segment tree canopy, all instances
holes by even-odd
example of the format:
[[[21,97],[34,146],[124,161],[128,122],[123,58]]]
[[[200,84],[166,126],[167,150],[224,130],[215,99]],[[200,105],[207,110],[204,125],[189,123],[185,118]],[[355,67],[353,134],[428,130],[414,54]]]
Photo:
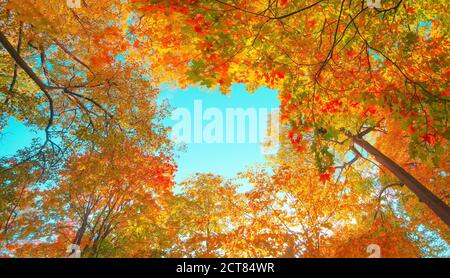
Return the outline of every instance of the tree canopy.
[[[438,256],[450,248],[449,144],[448,113],[450,89],[449,3],[445,0],[414,1],[396,0],[383,1],[380,8],[367,6],[367,1],[337,0],[174,0],[80,1],[80,7],[69,7],[65,1],[0,0],[0,133],[12,118],[43,134],[13,156],[0,158],[0,254],[6,256],[65,257],[68,244],[80,245],[85,257],[366,257],[366,246],[375,242],[381,246],[385,257]],[[281,115],[280,150],[274,155],[267,156],[265,165],[255,165],[230,179],[211,173],[199,173],[178,184],[173,180],[177,168],[168,129],[163,123],[171,108],[158,102],[159,86],[164,83],[183,88],[194,85],[217,89],[228,95],[232,84],[243,83],[250,92],[264,86],[278,90]],[[241,193],[242,180],[251,188]]]

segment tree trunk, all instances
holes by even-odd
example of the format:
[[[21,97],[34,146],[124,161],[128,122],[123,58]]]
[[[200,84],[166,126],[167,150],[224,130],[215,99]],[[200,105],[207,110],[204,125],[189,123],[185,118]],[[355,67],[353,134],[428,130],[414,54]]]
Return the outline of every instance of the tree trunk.
[[[375,157],[377,161],[385,167],[393,174],[417,196],[421,202],[425,203],[440,219],[450,227],[450,207],[448,206],[417,180],[400,166],[369,143],[363,139],[356,136],[352,136],[351,138],[353,142],[361,147],[370,154]]]

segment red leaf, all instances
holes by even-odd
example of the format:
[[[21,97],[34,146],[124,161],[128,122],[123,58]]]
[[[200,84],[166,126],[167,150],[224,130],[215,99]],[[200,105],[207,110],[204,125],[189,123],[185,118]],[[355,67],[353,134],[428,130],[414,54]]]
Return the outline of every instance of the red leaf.
[[[330,180],[331,178],[331,177],[330,173],[321,173],[319,177],[319,180],[324,183]]]
[[[422,136],[422,140],[427,143],[431,145],[434,145],[436,142],[436,136],[433,134],[426,133]]]
[[[288,5],[289,4],[289,0],[280,0],[280,3],[281,7],[284,7]]]

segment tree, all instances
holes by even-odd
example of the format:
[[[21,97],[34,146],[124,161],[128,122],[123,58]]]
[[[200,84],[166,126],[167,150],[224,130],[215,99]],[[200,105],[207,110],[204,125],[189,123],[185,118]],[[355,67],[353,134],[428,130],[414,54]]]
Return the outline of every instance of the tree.
[[[0,0],[0,133],[7,126],[8,120],[15,119],[42,133],[32,144],[10,157],[0,158],[0,225],[1,255],[63,257],[69,243],[81,245],[85,257],[213,257],[217,256],[264,257],[367,257],[365,248],[372,243],[380,244],[383,257],[435,256],[448,246],[450,218],[448,191],[448,116],[450,59],[448,2],[441,0],[407,2],[402,0],[383,1],[382,8],[369,8],[365,1],[337,0],[276,1],[270,0],[185,0],[81,1],[81,8],[70,8],[62,1]],[[176,167],[172,159],[172,145],[162,122],[169,109],[157,103],[158,87],[163,81],[182,87],[194,84],[218,89],[227,94],[232,83],[245,83],[251,92],[262,85],[278,89],[281,103],[282,130],[281,149],[263,165],[244,172],[232,181],[213,174],[197,174],[180,183],[180,193],[174,194],[172,177]],[[240,179],[247,179],[249,192],[239,193]]]
[[[290,143],[289,132],[282,132],[281,147],[277,155],[269,159],[269,164],[247,172],[243,175],[253,186],[247,194],[246,212],[254,216],[255,222],[246,225],[247,233],[264,235],[265,228],[271,232],[263,237],[270,244],[258,252],[258,256],[311,257],[365,257],[370,256],[366,251],[368,245],[375,244],[380,246],[383,257],[417,257],[423,255],[437,255],[440,251],[433,248],[426,237],[416,240],[420,232],[414,224],[405,223],[404,217],[378,198],[383,187],[378,181],[378,173],[366,172],[371,163],[365,160],[336,167],[336,173],[326,178],[318,174],[314,157],[308,154],[298,155]],[[383,195],[384,200],[392,202],[394,197]],[[242,248],[242,250],[252,250],[252,242],[249,247]],[[429,253],[422,251],[424,247],[429,248]]]
[[[43,246],[50,245],[46,250],[45,256],[65,256],[65,247],[71,243],[81,246],[82,255],[87,257],[114,256],[116,252],[122,248],[127,248],[129,257],[133,252],[127,245],[117,246],[117,240],[130,230],[136,221],[147,221],[161,226],[160,214],[165,208],[171,197],[172,179],[174,168],[170,159],[163,154],[159,156],[144,153],[137,147],[126,141],[121,141],[116,137],[110,139],[110,145],[98,151],[94,150],[69,158],[57,184],[42,192],[42,205],[40,209],[45,218],[47,225],[44,232],[39,234],[38,240],[45,235],[53,240],[39,241]],[[37,248],[35,243],[24,248]],[[156,239],[154,248],[158,248]],[[108,246],[114,249],[108,251]]]
[[[447,204],[430,192],[428,188],[363,139],[364,135],[379,137],[373,133],[381,130],[385,120],[394,120],[404,128],[411,130],[411,158],[432,159],[436,165],[441,161],[448,146],[448,82],[449,62],[446,54],[450,45],[447,36],[448,15],[438,12],[448,8],[444,1],[416,1],[410,4],[400,0],[386,2],[381,9],[373,9],[366,6],[365,1],[235,1],[175,1],[136,1],[136,11],[142,15],[144,27],[154,19],[166,16],[171,21],[162,21],[158,28],[163,28],[176,20],[190,26],[183,29],[169,29],[164,38],[170,37],[174,43],[172,56],[179,55],[194,44],[196,48],[187,62],[178,64],[175,73],[184,72],[190,81],[211,87],[218,86],[225,92],[232,82],[242,82],[253,88],[265,85],[280,89],[283,119],[291,126],[293,142],[299,151],[308,150],[315,154],[319,173],[324,177],[331,176],[326,171],[335,165],[336,160],[346,155],[334,152],[337,144],[344,144],[347,150],[359,158],[366,151],[391,172],[441,218],[446,224],[450,226],[450,210]],[[185,77],[180,77],[181,84],[186,81]]]
[[[2,84],[9,84],[1,90],[2,111],[2,129],[5,124],[4,119],[14,118],[44,132],[41,142],[37,142],[30,149],[30,156],[23,161],[34,160],[46,161],[46,168],[57,163],[61,157],[70,155],[88,146],[101,146],[103,138],[111,133],[121,133],[151,151],[167,148],[166,130],[158,120],[167,113],[166,108],[158,106],[155,100],[158,93],[156,86],[158,82],[147,75],[145,65],[136,54],[131,38],[126,37],[126,23],[129,11],[116,9],[120,1],[96,2],[89,3],[88,9],[74,10],[67,7],[64,1],[37,2],[33,1],[8,1],[1,3],[1,20],[0,41],[6,52],[2,52]]]
[[[5,256],[17,247],[17,243],[30,237],[35,231],[34,226],[42,223],[37,210],[37,204],[36,197],[40,194],[36,189],[36,185],[42,177],[38,168],[29,163],[25,163],[18,167],[14,168],[14,171],[9,171],[7,175],[3,175],[0,180],[0,206],[1,210],[0,219],[0,255]],[[15,163],[13,160],[8,163]]]
[[[170,255],[177,257],[232,257],[235,253],[230,252],[231,246],[235,246],[238,238],[234,237],[234,231],[242,213],[232,204],[239,201],[240,195],[235,192],[237,186],[227,181],[222,177],[209,173],[202,174],[198,173],[188,178],[179,184],[180,193],[176,195],[172,206],[175,224],[179,229],[177,239],[171,249]]]
[[[102,153],[113,145],[118,149],[122,141],[133,147],[134,154],[145,160],[154,157],[152,169],[164,168],[170,160],[171,145],[167,137],[167,130],[160,121],[168,112],[167,107],[156,103],[158,81],[150,77],[144,64],[140,59],[131,38],[126,38],[127,31],[124,27],[130,12],[125,9],[116,9],[120,1],[82,3],[89,9],[74,10],[68,7],[64,1],[0,1],[0,41],[2,48],[0,55],[0,103],[0,132],[11,118],[23,123],[28,127],[42,132],[42,136],[35,138],[30,146],[18,151],[14,158],[1,158],[0,177],[3,207],[6,211],[2,217],[2,230],[7,238],[13,238],[14,242],[38,240],[48,235],[53,219],[49,218],[42,219],[43,211],[37,212],[30,208],[42,207],[41,200],[52,195],[55,200],[67,199],[67,192],[62,188],[60,171],[67,166],[67,161],[89,153]],[[49,248],[48,254],[41,250],[43,256],[54,254],[63,255],[67,246],[65,241],[60,241],[61,245],[57,251],[55,245]],[[59,187],[61,196],[57,197],[44,189],[51,185]],[[74,215],[65,215],[67,208],[61,204],[55,208],[65,220]],[[22,232],[25,219],[29,219],[26,232]],[[81,207],[88,204],[77,204]]]
[[[397,126],[392,126],[388,129],[392,131],[377,140],[376,146],[388,155],[396,160],[402,167],[406,169],[420,181],[428,186],[430,190],[435,195],[447,203],[449,202],[448,187],[449,178],[446,172],[448,161],[447,149],[444,153],[444,157],[437,166],[431,159],[425,160],[413,159],[409,153],[409,145],[413,144],[409,131]],[[389,174],[385,169],[381,168],[379,172],[380,178],[386,186],[384,191],[380,193],[379,199],[385,199],[384,193],[388,190],[390,185],[401,193],[399,200],[400,205],[408,212],[408,218],[412,226],[420,227],[424,226],[431,230],[435,231],[439,236],[448,242],[450,234],[447,226],[442,223],[436,215],[427,210],[424,203],[419,200],[408,190],[402,187],[401,184],[395,183],[395,177]],[[396,125],[395,121],[394,123],[388,123],[388,125]]]

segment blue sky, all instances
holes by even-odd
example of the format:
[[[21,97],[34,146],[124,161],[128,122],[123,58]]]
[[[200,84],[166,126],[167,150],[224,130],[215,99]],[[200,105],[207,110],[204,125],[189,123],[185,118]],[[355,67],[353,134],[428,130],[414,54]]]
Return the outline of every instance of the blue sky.
[[[176,160],[178,164],[179,170],[176,176],[176,181],[180,181],[192,174],[199,172],[210,172],[231,178],[250,165],[264,162],[264,156],[261,150],[259,143],[248,143],[248,139],[245,143],[236,143],[232,144],[218,143],[211,144],[201,143],[194,143],[186,144],[185,151],[176,153]],[[167,99],[170,104],[173,108],[185,108],[193,112],[194,101],[198,100],[202,101],[203,110],[210,108],[217,108],[225,113],[225,108],[266,108],[269,110],[279,108],[278,95],[276,91],[263,87],[251,94],[247,92],[244,85],[238,84],[232,86],[230,95],[222,95],[218,90],[203,90],[198,87],[191,87],[185,90],[179,89],[172,89],[166,86],[162,86],[160,99]],[[176,122],[169,119],[165,121],[168,126],[173,126]],[[204,125],[209,122],[203,121]]]
[[[31,146],[32,140],[34,138],[43,138],[43,132],[34,130],[26,126],[22,123],[17,121],[13,118],[10,118],[7,123],[7,127],[1,132],[0,139],[0,156],[10,156],[14,155],[16,151],[25,147]]]

